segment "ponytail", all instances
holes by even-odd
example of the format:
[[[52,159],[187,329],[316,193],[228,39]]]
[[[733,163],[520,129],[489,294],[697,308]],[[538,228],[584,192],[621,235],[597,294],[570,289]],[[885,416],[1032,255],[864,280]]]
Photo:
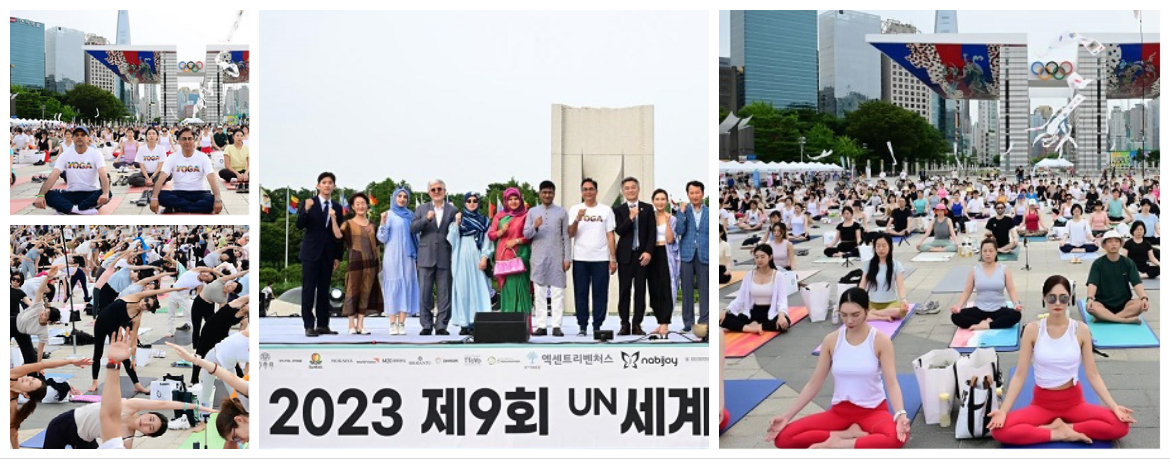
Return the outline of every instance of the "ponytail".
[[[40,401],[46,397],[47,393],[47,385],[44,379],[38,376],[32,375],[42,382],[40,387],[26,394],[28,401],[22,406],[18,410],[15,415],[11,420],[11,428],[15,429],[19,429],[24,420],[28,418],[36,409]]]
[[[235,417],[241,415],[247,417],[249,414],[246,407],[237,399],[229,396],[222,399],[216,421],[216,428],[219,434],[223,438],[227,438],[230,431],[238,426]]]

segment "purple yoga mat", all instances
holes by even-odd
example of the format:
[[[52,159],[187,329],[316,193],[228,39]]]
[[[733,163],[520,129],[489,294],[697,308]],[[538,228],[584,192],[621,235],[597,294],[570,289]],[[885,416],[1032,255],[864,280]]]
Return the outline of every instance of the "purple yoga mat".
[[[871,326],[883,332],[892,339],[898,332],[905,322],[913,316],[916,309],[916,303],[912,303],[906,316],[899,320],[890,322],[884,321],[867,321]],[[821,346],[818,345],[817,348],[812,351],[812,355],[819,356],[821,351]]]

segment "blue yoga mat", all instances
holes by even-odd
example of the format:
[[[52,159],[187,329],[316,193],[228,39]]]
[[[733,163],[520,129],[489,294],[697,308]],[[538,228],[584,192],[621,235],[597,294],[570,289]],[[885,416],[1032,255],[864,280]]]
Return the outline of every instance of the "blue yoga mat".
[[[724,381],[725,399],[725,407],[729,413],[729,422],[727,428],[722,430],[720,434],[727,431],[776,390],[784,384],[784,380],[770,379],[762,379],[760,380],[728,380]]]
[[[59,381],[66,381],[72,378],[74,375],[70,374],[58,373],[47,373],[44,375],[48,378],[55,379]]]
[[[956,329],[956,334],[951,343],[952,348],[961,353],[969,353],[974,351],[979,348],[991,348],[998,352],[1015,352],[1019,350],[1020,346],[1020,338],[1022,325],[1018,322],[1014,327],[1006,329],[1001,329],[985,330],[977,332],[972,332],[960,329]],[[972,335],[978,342],[972,347],[971,342],[961,343],[960,334],[967,335]]]
[[[21,448],[34,449],[43,449],[43,446],[45,438],[45,430],[42,430],[29,439],[19,445]],[[66,449],[72,449],[72,446],[66,446]]]
[[[1099,252],[1083,253],[1065,253],[1061,252],[1060,255],[1061,260],[1068,261],[1074,258],[1079,258],[1083,261],[1091,261],[1096,259],[1101,256]]]
[[[912,423],[923,404],[916,376],[911,373],[909,374],[898,374],[897,377],[903,396],[903,404],[908,416]],[[889,411],[894,414],[894,407],[890,404],[888,404]],[[888,390],[887,392],[887,400],[888,398]]]
[[[1159,340],[1143,316],[1140,324],[1123,324],[1104,322],[1095,322],[1087,312],[1084,300],[1079,300],[1077,305],[1083,320],[1087,325],[1092,335],[1095,347],[1102,349],[1141,348],[1156,348],[1161,346]]]
[[[794,246],[795,245],[813,241],[820,238],[822,236],[818,235],[811,235],[809,239],[805,241],[793,241]]]
[[[1002,444],[1002,448],[1015,449],[1108,449],[1113,447],[1113,442],[1100,441],[1089,444],[1078,442],[1051,442],[1029,445],[1016,445]],[[1028,370],[1028,376],[1013,406],[1012,411],[1026,407],[1032,403],[1033,389],[1035,385],[1034,373]],[[1087,403],[1100,405],[1101,401],[1094,390],[1088,384],[1083,365],[1079,370],[1079,378],[1084,398]],[[1009,372],[1009,381],[1018,368],[1014,366]]]
[[[1045,236],[1026,236],[1025,239],[1027,239],[1029,243],[1047,242],[1049,237]]]

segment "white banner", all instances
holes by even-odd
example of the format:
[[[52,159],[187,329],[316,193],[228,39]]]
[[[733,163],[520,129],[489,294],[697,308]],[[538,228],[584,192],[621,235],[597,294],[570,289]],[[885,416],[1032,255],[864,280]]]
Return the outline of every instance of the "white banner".
[[[262,415],[261,444],[265,448],[467,448],[471,447],[582,448],[706,448],[709,444],[710,399],[708,349],[706,345],[650,344],[642,345],[566,345],[527,347],[458,346],[436,347],[406,346],[283,346],[261,347],[259,396],[252,403],[259,403]]]

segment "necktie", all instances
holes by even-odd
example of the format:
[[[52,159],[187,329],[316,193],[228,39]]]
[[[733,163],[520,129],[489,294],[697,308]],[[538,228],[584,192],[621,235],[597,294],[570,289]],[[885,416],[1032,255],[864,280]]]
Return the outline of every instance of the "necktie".
[[[633,222],[634,237],[633,242],[633,250],[638,251],[640,247],[639,240],[638,221],[638,217],[636,214]],[[629,205],[630,209],[637,209],[637,203]]]
[[[326,200],[324,204],[325,204],[324,209],[326,216],[325,225],[327,229],[329,226],[330,221],[329,216],[329,211],[331,208],[331,201],[327,200]]]

